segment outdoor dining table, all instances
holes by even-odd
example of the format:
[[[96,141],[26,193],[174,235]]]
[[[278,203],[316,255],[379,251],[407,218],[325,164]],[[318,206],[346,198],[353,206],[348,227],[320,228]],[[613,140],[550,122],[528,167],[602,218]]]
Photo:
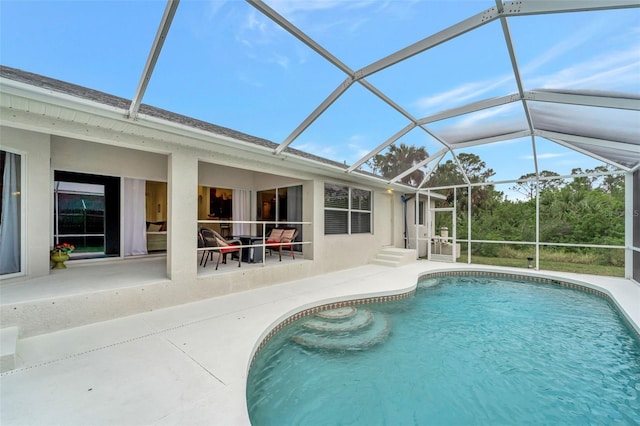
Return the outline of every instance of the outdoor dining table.
[[[242,247],[242,256],[241,261],[247,263],[257,263],[262,262],[263,256],[263,247]],[[243,246],[247,246],[259,244],[262,244],[263,239],[261,236],[243,235],[232,236],[234,237],[232,238],[240,240]]]

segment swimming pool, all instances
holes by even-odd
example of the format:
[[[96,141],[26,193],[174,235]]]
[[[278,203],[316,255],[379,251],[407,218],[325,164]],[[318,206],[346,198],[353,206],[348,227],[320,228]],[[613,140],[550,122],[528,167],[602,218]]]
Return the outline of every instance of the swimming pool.
[[[514,424],[565,424],[604,423],[636,424],[640,407],[640,342],[608,301],[595,295],[552,284],[496,277],[447,276],[422,280],[414,297],[388,303],[342,307],[326,312],[323,317],[307,316],[288,325],[275,334],[257,355],[248,375],[247,400],[251,421],[253,425],[314,424]]]

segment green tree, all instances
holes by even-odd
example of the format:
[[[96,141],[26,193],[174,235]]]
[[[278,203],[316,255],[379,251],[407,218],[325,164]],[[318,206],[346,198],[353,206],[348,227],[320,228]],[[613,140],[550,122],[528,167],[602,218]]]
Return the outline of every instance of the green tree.
[[[464,176],[466,175],[470,183],[478,183],[488,181],[495,173],[492,168],[487,168],[486,163],[479,158],[476,154],[464,153],[459,153],[457,156],[460,166],[454,161],[451,158],[444,163],[439,165],[428,179],[427,186],[432,187],[446,186],[453,185],[457,185],[465,183]]]
[[[524,195],[529,200],[534,199],[536,195],[536,180],[528,180],[536,177],[536,173],[530,173],[520,176],[519,180],[527,180],[522,182],[518,182],[513,186],[510,189]],[[543,179],[539,181],[539,188],[540,192],[547,190],[557,189],[560,185],[560,181],[555,179]],[[556,173],[548,170],[543,170],[540,174],[540,178],[550,178],[560,176]]]
[[[624,192],[624,173],[619,173],[617,174],[612,174],[597,176],[590,178],[591,187],[595,189],[600,189],[605,192],[612,195]],[[592,173],[596,172],[607,173],[620,172],[615,167],[608,165],[604,166],[598,166],[593,169],[588,169],[587,172]]]
[[[591,190],[592,188],[591,183],[591,179],[588,177],[581,176],[577,176],[568,184],[573,188],[578,191],[583,190]],[[586,173],[580,168],[574,168],[571,172],[572,175],[580,175]]]
[[[488,169],[486,164],[478,155],[469,153],[459,153],[457,156],[461,166],[464,172],[471,183],[475,183],[486,182],[495,175],[495,171],[489,167]]]

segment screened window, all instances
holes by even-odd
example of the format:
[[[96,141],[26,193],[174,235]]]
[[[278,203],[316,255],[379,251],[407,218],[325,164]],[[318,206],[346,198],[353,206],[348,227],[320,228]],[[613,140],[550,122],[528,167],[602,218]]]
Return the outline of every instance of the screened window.
[[[346,234],[367,233],[371,233],[371,226],[372,196],[371,191],[334,184],[325,183],[325,235],[334,234]]]

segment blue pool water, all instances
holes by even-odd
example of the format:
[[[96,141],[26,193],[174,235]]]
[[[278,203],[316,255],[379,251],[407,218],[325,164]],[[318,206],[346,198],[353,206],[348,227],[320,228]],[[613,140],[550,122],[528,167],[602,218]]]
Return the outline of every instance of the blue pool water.
[[[477,424],[640,424],[640,344],[607,300],[583,292],[553,285],[486,277],[460,276],[424,280],[419,285],[415,296],[398,302],[357,306],[357,312],[340,312],[329,318],[306,317],[291,324],[273,337],[258,355],[249,373],[246,396],[252,425],[444,425]]]

